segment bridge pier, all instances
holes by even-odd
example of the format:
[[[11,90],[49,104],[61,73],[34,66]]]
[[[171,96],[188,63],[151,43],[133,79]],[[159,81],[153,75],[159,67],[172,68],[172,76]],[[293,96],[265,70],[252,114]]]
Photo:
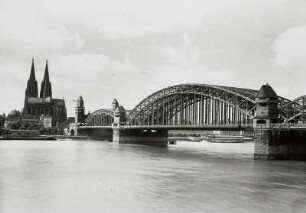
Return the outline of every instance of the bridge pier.
[[[164,146],[164,147],[168,146],[168,130],[162,129],[155,130],[153,129],[138,129],[118,127],[114,127],[113,130],[113,142],[132,144],[138,144],[156,146]]]
[[[254,159],[272,159],[295,160],[306,160],[306,129],[284,129],[263,128],[261,129],[256,127],[255,132],[255,148]]]
[[[253,125],[255,133],[255,146],[254,159],[283,159],[287,160],[291,159],[298,160],[306,160],[306,129],[292,128],[281,127],[281,125],[275,124],[278,120],[278,97],[272,88],[268,84],[262,86],[257,96],[255,101],[256,105],[256,109],[254,121]]]
[[[91,139],[95,140],[108,141],[112,141],[113,134],[113,130],[110,128],[106,128],[88,129],[84,129],[80,128],[78,131],[78,135],[81,136],[86,136]]]

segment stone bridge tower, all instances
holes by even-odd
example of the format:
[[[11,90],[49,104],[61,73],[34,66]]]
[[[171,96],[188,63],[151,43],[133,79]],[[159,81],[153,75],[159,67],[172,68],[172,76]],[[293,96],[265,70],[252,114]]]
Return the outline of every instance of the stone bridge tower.
[[[266,84],[261,87],[256,97],[255,101],[256,107],[255,116],[253,120],[254,134],[255,132],[254,157],[256,159],[268,159],[275,154],[275,146],[273,143],[271,132],[271,123],[276,123],[278,119],[278,97],[275,92],[270,85]]]
[[[84,101],[82,97],[83,96],[79,96],[79,97],[76,102],[75,113],[75,135],[78,135],[78,126],[83,123],[85,122],[85,112]]]
[[[269,84],[265,84],[267,85],[262,85],[256,97],[255,101],[256,107],[255,116],[253,122],[254,129],[255,128],[259,127],[264,128],[269,128],[271,123],[276,123],[278,120],[278,96]]]
[[[122,105],[119,105],[118,101],[115,98],[112,104],[112,109],[114,112],[114,121],[113,126],[118,126],[125,125],[127,120],[126,117],[126,111]]]

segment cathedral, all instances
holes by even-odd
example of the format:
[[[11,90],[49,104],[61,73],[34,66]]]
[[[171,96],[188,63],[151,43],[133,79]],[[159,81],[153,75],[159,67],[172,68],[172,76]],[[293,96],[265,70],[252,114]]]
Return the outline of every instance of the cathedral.
[[[64,99],[56,99],[52,97],[52,87],[49,79],[48,60],[46,63],[44,78],[41,84],[40,95],[38,97],[38,86],[35,74],[34,59],[32,59],[32,62],[30,75],[25,93],[25,99],[23,111],[24,118],[38,119],[42,119],[40,118],[45,117],[51,118],[51,122],[53,127],[57,125],[60,125],[67,120],[67,115],[65,103]]]

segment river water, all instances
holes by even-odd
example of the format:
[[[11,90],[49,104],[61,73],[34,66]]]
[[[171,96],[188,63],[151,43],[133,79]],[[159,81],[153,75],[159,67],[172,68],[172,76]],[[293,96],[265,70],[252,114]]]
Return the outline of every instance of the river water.
[[[205,142],[195,143],[182,142],[167,148],[133,145],[121,145],[115,143],[92,141],[0,141],[0,213],[15,212],[29,213],[38,212],[46,213],[69,212],[95,213],[106,212],[157,212],[178,213],[182,212],[221,213],[262,213],[269,212],[274,213],[306,212],[306,162],[290,161],[253,161],[254,144],[250,143],[236,144],[214,144]]]

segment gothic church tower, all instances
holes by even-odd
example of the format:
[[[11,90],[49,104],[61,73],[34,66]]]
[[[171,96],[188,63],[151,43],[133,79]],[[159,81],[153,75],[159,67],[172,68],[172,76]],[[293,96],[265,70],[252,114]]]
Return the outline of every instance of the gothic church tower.
[[[33,59],[32,57],[32,62],[31,69],[30,78],[28,79],[27,86],[25,94],[25,97],[26,99],[30,97],[37,98],[38,96],[38,87],[37,82],[35,76],[34,57]]]
[[[46,64],[44,76],[44,78],[41,85],[40,98],[46,99],[47,98],[53,99],[52,98],[52,91],[51,82],[49,80],[48,62],[48,61],[47,59]]]

